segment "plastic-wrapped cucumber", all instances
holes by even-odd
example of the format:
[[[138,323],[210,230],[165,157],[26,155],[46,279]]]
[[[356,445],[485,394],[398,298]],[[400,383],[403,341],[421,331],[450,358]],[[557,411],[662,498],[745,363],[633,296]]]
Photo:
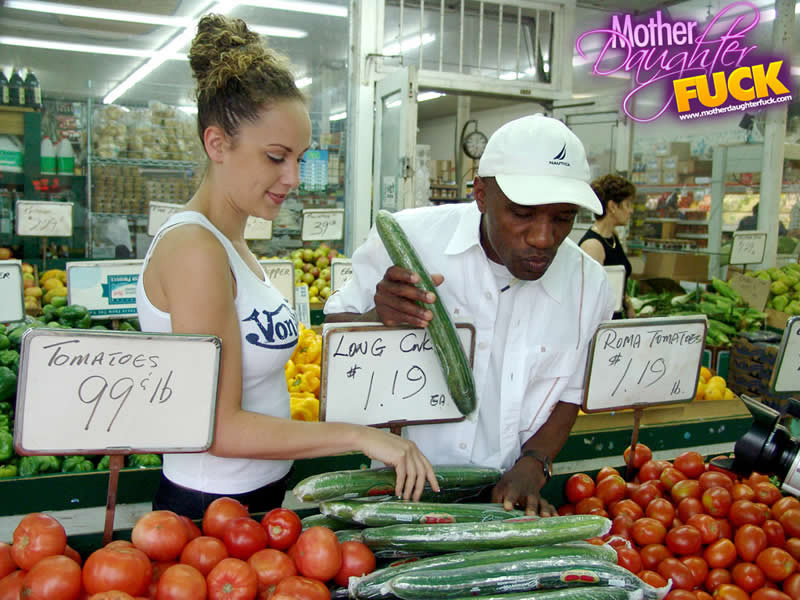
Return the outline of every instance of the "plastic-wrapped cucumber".
[[[350,529],[354,528],[353,524],[345,520],[338,519],[333,517],[322,514],[314,514],[301,519],[302,529],[305,530],[313,526],[323,526],[335,531]]]
[[[391,501],[375,503],[367,503],[349,500],[331,500],[320,503],[320,510],[322,514],[349,522],[372,527],[406,523],[418,523],[425,524],[467,522],[481,522],[507,519],[524,515],[520,510],[505,511],[502,504],[478,503],[465,503],[461,504],[426,502]]]
[[[361,529],[341,529],[335,531],[336,537],[340,543],[347,541],[361,541],[362,531]]]
[[[549,545],[564,542],[582,540],[608,533],[612,522],[605,517],[584,514],[533,519],[525,519],[476,523],[452,523],[432,525],[395,525],[365,529],[363,537],[364,543],[372,549],[390,548],[434,552],[446,552],[508,548],[526,545]]]
[[[349,587],[351,596],[363,600],[376,600],[390,597],[387,582],[397,575],[404,573],[467,567],[500,561],[514,562],[521,560],[540,558],[548,559],[559,558],[571,558],[592,559],[617,564],[617,554],[614,548],[608,545],[595,545],[582,542],[573,542],[546,546],[529,546],[498,550],[471,552],[462,552],[435,556],[430,558],[401,560],[360,578],[351,578]]]
[[[614,587],[627,590],[646,600],[659,600],[668,594],[670,585],[654,589],[625,568],[598,560],[569,558],[552,559],[544,558],[511,562],[502,560],[494,563],[462,568],[405,573],[392,578],[388,584],[389,592],[404,600],[413,600],[451,598],[507,593],[526,592],[543,589],[556,589],[583,586]]]
[[[376,469],[362,469],[337,471],[310,476],[298,483],[294,490],[295,497],[305,502],[315,502],[340,498],[352,498],[362,496],[376,496],[391,495],[395,493],[396,474],[394,468],[387,467]],[[437,480],[442,490],[467,488],[471,489],[493,485],[501,478],[502,471],[498,469],[479,467],[468,465],[445,465],[434,467]],[[426,489],[430,491],[430,486],[426,482]]]
[[[640,590],[633,591],[621,588],[594,586],[581,586],[555,590],[545,590],[508,594],[497,594],[482,596],[468,596],[453,600],[640,600],[643,595]]]

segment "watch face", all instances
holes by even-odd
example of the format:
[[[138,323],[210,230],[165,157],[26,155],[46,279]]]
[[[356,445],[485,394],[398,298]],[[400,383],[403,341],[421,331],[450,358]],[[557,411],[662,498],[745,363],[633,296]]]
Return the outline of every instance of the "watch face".
[[[482,133],[478,131],[473,131],[464,138],[463,144],[463,148],[466,154],[471,158],[475,159],[480,158],[483,153],[487,143],[487,137]]]

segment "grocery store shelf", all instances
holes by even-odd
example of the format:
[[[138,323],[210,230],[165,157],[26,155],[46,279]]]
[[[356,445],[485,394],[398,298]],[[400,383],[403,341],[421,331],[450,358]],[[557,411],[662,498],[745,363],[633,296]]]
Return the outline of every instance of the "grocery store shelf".
[[[698,255],[712,255],[725,256],[730,252],[711,252],[705,248],[681,249],[659,248],[636,243],[629,241],[627,245],[628,250],[639,250],[644,252],[659,253],[681,254]]]
[[[158,169],[195,169],[201,167],[204,163],[192,161],[164,160],[146,159],[134,159],[118,158],[112,159],[92,158],[90,162],[91,166],[123,166]]]
[[[708,239],[708,234],[681,233],[675,233],[676,238],[691,239]]]

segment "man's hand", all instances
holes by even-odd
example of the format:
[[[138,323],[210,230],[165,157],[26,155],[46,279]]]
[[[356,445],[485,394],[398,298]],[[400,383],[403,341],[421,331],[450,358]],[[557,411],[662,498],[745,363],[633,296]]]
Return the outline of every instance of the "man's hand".
[[[540,495],[540,491],[546,482],[541,463],[532,457],[523,457],[508,471],[504,475],[492,491],[492,503],[503,503],[505,510],[511,510],[517,507],[524,509],[527,515],[538,515],[542,517],[557,516],[557,510]]]
[[[393,266],[388,268],[382,280],[377,284],[374,298],[376,314],[381,322],[388,326],[407,324],[425,328],[434,315],[430,310],[416,303],[418,302],[430,304],[436,300],[436,295],[416,287],[420,280],[417,274],[397,266]],[[440,285],[444,279],[442,275],[430,275],[434,285]]]

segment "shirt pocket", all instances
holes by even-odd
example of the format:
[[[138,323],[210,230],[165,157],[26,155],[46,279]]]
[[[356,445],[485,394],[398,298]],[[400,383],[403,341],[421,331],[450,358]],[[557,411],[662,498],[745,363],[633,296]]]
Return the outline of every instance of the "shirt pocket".
[[[578,354],[574,346],[562,344],[549,344],[547,345],[537,345],[529,349],[530,383],[535,383],[535,380],[550,380],[561,377],[569,378],[577,368]]]

